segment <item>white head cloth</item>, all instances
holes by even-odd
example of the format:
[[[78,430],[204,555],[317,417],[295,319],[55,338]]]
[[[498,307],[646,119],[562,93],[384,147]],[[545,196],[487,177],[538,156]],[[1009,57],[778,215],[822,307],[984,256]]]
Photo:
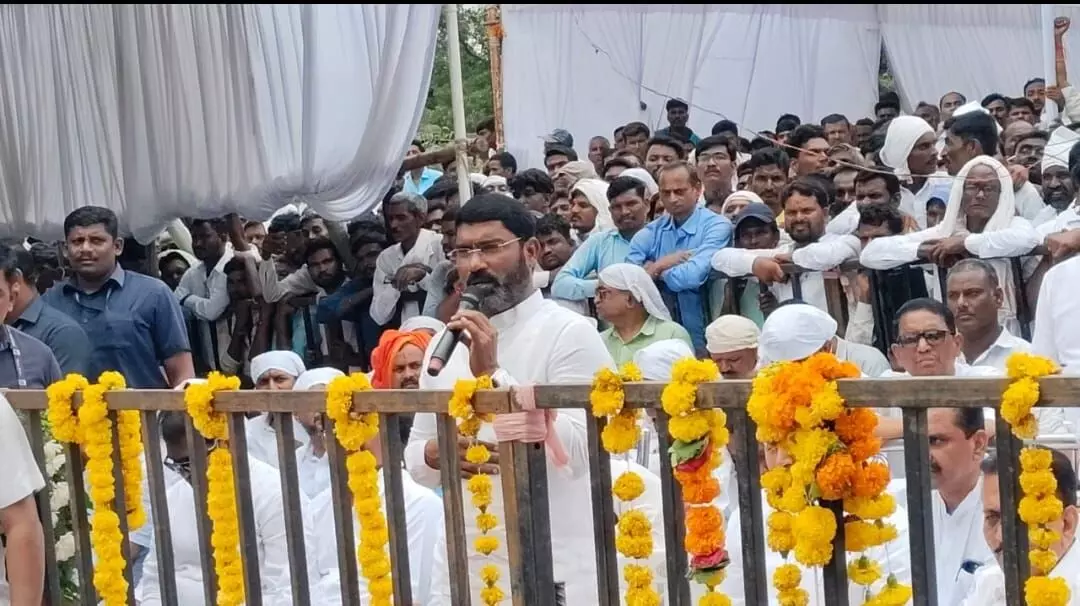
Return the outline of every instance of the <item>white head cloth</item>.
[[[837,322],[825,312],[809,304],[791,304],[778,307],[764,322],[760,336],[759,353],[764,363],[795,361],[807,358],[817,352],[831,339],[836,336]]]
[[[342,371],[331,367],[321,367],[304,371],[296,380],[293,387],[293,391],[303,391],[326,386],[335,378],[346,375]]]
[[[1057,167],[1068,169],[1068,158],[1073,145],[1080,140],[1080,134],[1062,125],[1052,132],[1045,147],[1041,164],[1041,169],[1044,173],[1048,168]]]
[[[469,178],[472,186],[476,188],[480,188],[488,177],[482,173],[469,173]]]
[[[978,166],[984,165],[994,169],[1000,182],[1000,194],[997,208],[984,229],[984,233],[1001,230],[1008,227],[1016,213],[1015,204],[1015,197],[1012,180],[1007,169],[1002,163],[990,156],[982,155],[974,158],[964,165],[955,177],[952,186],[944,217],[937,228],[940,237],[947,237],[967,232],[966,220],[961,211],[965,180],[972,169]]]
[[[645,380],[654,381],[671,381],[671,368],[677,361],[687,358],[694,358],[694,353],[690,346],[682,340],[669,339],[655,342],[636,352],[633,357],[633,362],[640,369]]]
[[[720,354],[758,347],[761,333],[758,327],[752,320],[738,315],[731,314],[720,316],[706,327],[706,349],[712,354]]]
[[[508,184],[506,178],[500,175],[492,175],[486,177],[481,184],[480,188],[485,190],[489,188],[493,189],[499,187],[506,187]]]
[[[271,370],[279,370],[295,378],[300,376],[306,369],[303,361],[298,355],[291,351],[281,350],[275,350],[259,354],[250,360],[250,373],[253,381],[257,382],[265,373]]]
[[[646,197],[651,197],[659,192],[659,188],[654,178],[644,169],[639,167],[624,170],[619,176],[624,176],[631,177],[641,182],[645,185]]]
[[[884,144],[879,153],[882,163],[893,169],[898,179],[902,181],[908,181],[911,177],[910,170],[908,166],[908,158],[917,140],[925,134],[934,134],[932,127],[924,120],[916,116],[899,116],[889,123]]]
[[[748,203],[756,203],[765,204],[758,194],[748,190],[739,190],[730,194],[724,201],[721,208],[721,213],[726,210],[730,203],[742,200]]]
[[[670,321],[671,317],[659,291],[652,279],[642,267],[627,263],[618,263],[607,266],[598,275],[599,282],[610,288],[630,292],[632,297],[644,306],[648,314],[660,320]]]
[[[401,332],[407,332],[425,329],[430,330],[437,334],[441,332],[447,326],[443,322],[435,318],[428,316],[413,316],[401,324],[400,329]]]
[[[585,178],[577,181],[573,186],[570,193],[580,192],[598,212],[592,233],[597,233],[614,228],[614,224],[610,214],[607,193],[608,183],[600,179],[592,178]]]

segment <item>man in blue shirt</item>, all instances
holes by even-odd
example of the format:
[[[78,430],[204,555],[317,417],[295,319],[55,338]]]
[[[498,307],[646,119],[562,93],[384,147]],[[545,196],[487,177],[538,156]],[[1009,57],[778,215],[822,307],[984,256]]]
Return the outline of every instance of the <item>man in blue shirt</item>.
[[[610,212],[615,228],[590,235],[575,251],[570,259],[557,274],[551,289],[552,296],[558,299],[581,301],[594,298],[597,286],[597,274],[607,266],[625,261],[630,249],[631,240],[646,224],[649,206],[645,200],[645,186],[641,181],[632,177],[616,177],[609,185],[607,191]]]
[[[194,376],[193,365],[186,327],[180,307],[169,288],[158,279],[122,269],[116,261],[123,249],[124,241],[118,237],[117,216],[108,208],[85,206],[74,211],[65,218],[64,226],[67,254],[75,274],[70,281],[57,282],[43,297],[44,302],[74,319],[86,332],[92,347],[87,367],[88,377],[93,382],[103,371],[114,370],[123,374],[129,387],[140,389],[161,389],[173,387]]]
[[[674,319],[686,327],[699,354],[705,352],[706,301],[704,286],[711,272],[711,258],[715,252],[731,243],[732,225],[727,218],[697,204],[703,188],[695,170],[685,162],[675,162],[662,167],[658,172],[661,204],[666,213],[633,236],[626,262],[642,265],[657,283]]]
[[[410,171],[403,176],[402,186],[404,191],[409,193],[422,194],[433,185],[438,178],[442,176],[442,172],[430,167],[421,167]],[[414,140],[406,153],[406,158],[415,156],[424,153],[425,149],[422,143],[418,140]]]

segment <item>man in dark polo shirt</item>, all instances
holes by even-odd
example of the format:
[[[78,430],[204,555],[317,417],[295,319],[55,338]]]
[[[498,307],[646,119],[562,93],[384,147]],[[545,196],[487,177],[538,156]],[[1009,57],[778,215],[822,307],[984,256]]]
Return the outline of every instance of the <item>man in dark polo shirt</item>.
[[[86,376],[94,381],[102,371],[115,370],[123,374],[129,388],[156,389],[173,387],[194,376],[189,342],[181,309],[167,286],[158,279],[122,269],[116,261],[123,249],[123,239],[119,238],[117,217],[110,209],[86,205],[70,213],[64,221],[67,256],[75,274],[70,281],[59,282],[43,295],[44,302],[69,316],[84,329],[92,347]]]
[[[13,258],[9,255],[0,265],[0,388],[23,389],[42,389],[62,377],[60,368],[52,352],[47,345],[37,339],[3,323],[13,306],[14,292],[19,288],[15,282],[18,272],[13,263]]]
[[[83,329],[70,317],[48,305],[42,300],[35,285],[40,273],[30,252],[21,247],[0,247],[0,269],[12,293],[12,308],[6,319],[7,323],[44,343],[51,350],[64,374],[73,373],[86,374],[90,352],[89,341]]]

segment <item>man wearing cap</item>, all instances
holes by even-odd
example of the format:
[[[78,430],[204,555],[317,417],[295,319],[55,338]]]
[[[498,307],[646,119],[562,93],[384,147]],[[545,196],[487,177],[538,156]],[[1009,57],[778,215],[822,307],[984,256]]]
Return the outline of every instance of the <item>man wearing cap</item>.
[[[750,203],[734,217],[734,243],[736,248],[723,249],[713,256],[713,268],[729,277],[725,291],[723,309],[750,319],[755,325],[760,326],[764,321],[766,312],[775,307],[776,299],[768,288],[762,289],[758,280],[745,272],[740,275],[738,267],[728,265],[728,259],[742,258],[731,253],[719,254],[725,250],[762,251],[775,251],[780,244],[781,233],[778,227],[772,210],[763,203]],[[749,262],[752,270],[753,261]]]
[[[550,147],[557,146],[572,149],[574,148],[574,140],[572,135],[569,131],[559,128],[554,130],[549,134],[544,137],[544,147],[545,153]]]
[[[566,146],[559,144],[551,144],[545,143],[544,162],[545,167],[549,176],[553,178],[558,170],[570,162],[578,160],[578,156],[572,147]]]
[[[669,123],[669,127],[656,131],[655,136],[664,136],[671,137],[670,128],[675,127],[678,129],[687,128],[689,107],[687,102],[678,98],[672,98],[667,101],[666,105],[667,119]],[[689,142],[695,146],[700,142],[700,138],[690,129]]]
[[[781,362],[802,360],[822,351],[833,353],[838,359],[854,363],[866,377],[876,377],[891,372],[891,367],[883,354],[872,347],[851,343],[836,336],[837,322],[825,312],[811,305],[795,301],[782,303],[779,308],[769,316],[762,327],[759,343],[759,353],[762,365]]]
[[[735,380],[742,379],[752,379],[755,374],[758,363],[758,348],[760,333],[758,326],[751,320],[742,316],[729,314],[720,316],[706,327],[706,348],[711,358],[717,365],[725,379]]]

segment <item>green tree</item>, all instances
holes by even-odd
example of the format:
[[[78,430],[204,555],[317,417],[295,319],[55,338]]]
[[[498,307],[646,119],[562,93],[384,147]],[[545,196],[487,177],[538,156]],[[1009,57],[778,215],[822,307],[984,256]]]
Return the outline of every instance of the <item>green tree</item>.
[[[466,129],[471,133],[478,122],[493,115],[493,102],[488,49],[486,34],[484,8],[474,5],[458,5]],[[427,102],[417,138],[429,146],[443,144],[453,140],[453,115],[451,101],[450,74],[445,19],[439,25],[437,45]]]

